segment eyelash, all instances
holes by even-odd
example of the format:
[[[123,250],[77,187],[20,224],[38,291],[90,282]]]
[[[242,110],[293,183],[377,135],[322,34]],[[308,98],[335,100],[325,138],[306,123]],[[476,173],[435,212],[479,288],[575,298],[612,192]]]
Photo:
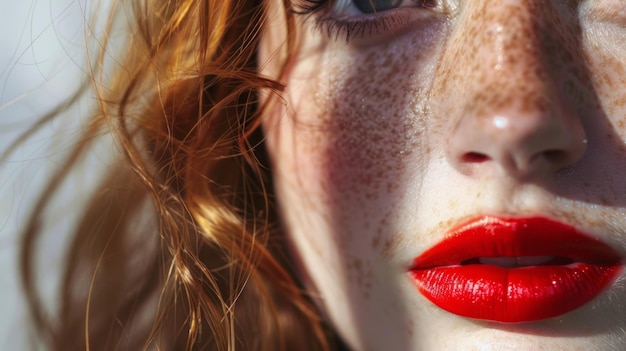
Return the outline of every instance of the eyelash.
[[[303,2],[294,6],[299,10],[294,11],[295,14],[308,15],[313,14],[319,11],[324,7],[329,4],[330,0],[306,0]]]
[[[395,26],[403,24],[402,19],[398,16],[390,14],[379,15],[370,15],[366,17],[357,19],[344,19],[328,17],[321,17],[317,19],[316,26],[320,31],[325,32],[328,37],[336,40],[343,36],[348,43],[351,39],[375,35],[386,32]]]
[[[305,0],[295,6],[294,14],[309,16],[317,15],[315,19],[315,25],[316,29],[325,34],[330,38],[337,40],[343,36],[347,42],[354,38],[372,36],[383,33],[406,23],[407,19],[394,11],[386,11],[375,14],[364,14],[358,18],[352,17],[336,17],[332,16],[328,13],[324,13],[328,6],[333,4],[334,0]],[[423,0],[425,7],[428,0]]]

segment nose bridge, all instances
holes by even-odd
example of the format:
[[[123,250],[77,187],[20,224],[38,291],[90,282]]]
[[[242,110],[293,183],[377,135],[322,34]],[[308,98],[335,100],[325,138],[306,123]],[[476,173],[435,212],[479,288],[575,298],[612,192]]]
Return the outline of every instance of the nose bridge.
[[[562,168],[579,159],[584,151],[584,130],[567,97],[561,91],[559,83],[566,80],[567,70],[559,67],[570,55],[565,44],[567,36],[567,26],[559,21],[559,15],[548,1],[537,0],[479,0],[467,3],[457,30],[453,30],[451,44],[444,50],[440,68],[444,78],[434,82],[434,95],[454,98],[443,104],[449,117],[447,155],[457,166],[469,163],[482,163],[487,160],[515,176],[528,175],[540,169],[554,171]]]
[[[536,114],[537,110],[542,110],[550,107],[549,100],[555,98],[556,91],[552,83],[556,77],[549,77],[556,72],[550,72],[551,61],[542,48],[549,41],[553,42],[554,38],[549,38],[550,32],[545,30],[541,11],[537,11],[535,1],[531,0],[508,0],[482,1],[490,4],[475,12],[468,24],[477,27],[472,33],[477,33],[468,44],[471,48],[464,49],[477,54],[469,57],[474,62],[469,65],[476,68],[466,74],[465,91],[470,94],[464,113],[489,118],[493,115],[512,109],[530,115]]]

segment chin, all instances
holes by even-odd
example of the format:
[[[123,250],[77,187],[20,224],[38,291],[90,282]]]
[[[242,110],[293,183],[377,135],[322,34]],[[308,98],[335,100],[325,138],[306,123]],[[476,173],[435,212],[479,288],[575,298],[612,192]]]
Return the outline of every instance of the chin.
[[[485,327],[475,330],[468,330],[455,336],[451,335],[441,340],[434,340],[428,345],[424,345],[423,350],[472,350],[491,351],[514,350],[518,351],[559,350],[603,351],[624,349],[624,337],[609,335],[567,335],[555,336],[547,334],[535,334],[510,330],[506,328],[491,328]]]
[[[609,313],[610,307],[602,307],[600,303],[593,303],[578,310],[558,317],[540,321],[524,323],[502,323],[473,320],[453,315],[443,311],[432,311],[421,318],[423,328],[419,334],[422,340],[414,340],[415,350],[495,351],[510,350],[520,351],[555,350],[568,350],[601,351],[624,350],[626,346],[626,326],[623,320],[619,320],[617,310],[622,309],[613,307],[613,311]]]

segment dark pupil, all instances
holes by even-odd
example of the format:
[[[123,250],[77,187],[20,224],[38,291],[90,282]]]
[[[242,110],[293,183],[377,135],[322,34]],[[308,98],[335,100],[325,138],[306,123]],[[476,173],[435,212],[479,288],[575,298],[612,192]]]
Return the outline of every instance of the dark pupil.
[[[393,9],[397,7],[401,4],[403,0],[353,0],[354,5],[363,13],[373,13],[380,12]]]

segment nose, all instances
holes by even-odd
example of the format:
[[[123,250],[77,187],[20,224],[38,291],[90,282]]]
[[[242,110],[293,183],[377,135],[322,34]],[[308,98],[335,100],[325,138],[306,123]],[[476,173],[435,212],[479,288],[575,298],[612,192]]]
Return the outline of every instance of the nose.
[[[498,109],[481,114],[469,113],[459,119],[449,132],[446,148],[447,158],[461,173],[483,173],[499,171],[515,178],[524,178],[549,176],[562,169],[574,164],[581,159],[586,149],[587,141],[583,127],[574,117],[575,112],[557,108],[559,104],[555,103],[554,108],[544,108],[537,104],[531,108],[524,109],[514,106]]]
[[[452,39],[453,45],[444,51],[443,62],[456,62],[453,67],[466,67],[455,74],[456,79],[445,79],[445,96],[459,96],[457,107],[451,109],[451,119],[446,132],[445,150],[448,161],[460,172],[479,176],[494,172],[518,179],[549,176],[579,161],[585,153],[587,142],[585,130],[572,97],[563,83],[576,81],[576,58],[572,47],[576,33],[561,22],[549,17],[562,15],[554,11],[550,14],[542,13],[537,8],[541,2],[530,0],[510,1],[477,1],[491,4],[482,8],[477,7],[462,19],[460,34],[465,40]]]

